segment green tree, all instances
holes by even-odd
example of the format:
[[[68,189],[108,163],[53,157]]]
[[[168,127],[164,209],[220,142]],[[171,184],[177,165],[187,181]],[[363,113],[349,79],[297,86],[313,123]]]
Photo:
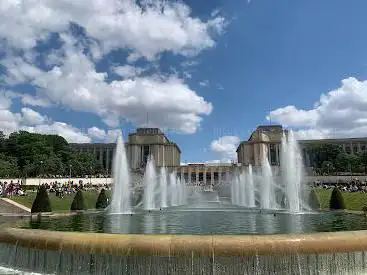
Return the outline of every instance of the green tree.
[[[102,189],[101,192],[100,192],[96,202],[96,209],[105,209],[108,205],[108,200],[105,189]]]
[[[332,163],[334,163],[337,157],[342,151],[342,147],[339,145],[326,143],[320,144],[313,143],[313,144],[308,145],[308,149],[307,149],[310,155],[311,162],[315,164],[315,168],[321,168],[323,162],[328,161]]]
[[[336,187],[335,187],[332,192],[330,199],[329,206],[330,209],[333,210],[345,209],[345,206],[343,197],[341,191]]]
[[[41,185],[38,190],[36,197],[32,205],[31,212],[32,213],[48,212],[52,212],[52,210],[50,200],[47,191],[44,185]]]
[[[87,210],[84,202],[83,194],[81,190],[78,190],[72,202],[70,210],[73,211]]]
[[[324,161],[321,166],[321,170],[323,174],[327,174],[328,175],[334,171],[335,169],[333,163],[334,162],[328,161]]]
[[[308,199],[308,203],[309,207],[313,210],[319,210],[320,208],[320,203],[316,194],[316,193],[314,189],[312,189],[309,194]]]
[[[101,166],[94,155],[89,153],[79,153],[72,151],[71,147],[63,137],[56,135],[44,135],[22,131],[11,133],[7,138],[0,130],[0,164],[2,164],[0,168],[0,175],[18,176],[35,177],[46,174],[61,175],[69,175],[69,168],[72,164],[72,171],[73,175],[83,176],[88,174],[101,172]]]

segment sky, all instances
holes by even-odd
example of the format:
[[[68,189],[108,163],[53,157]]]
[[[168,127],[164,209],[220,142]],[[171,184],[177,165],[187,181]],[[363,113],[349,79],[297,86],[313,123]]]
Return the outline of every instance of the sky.
[[[299,139],[308,139],[367,136],[367,45],[366,18],[367,1],[363,0],[250,0],[173,1],[91,0],[18,0],[0,0],[0,130],[7,134],[20,130],[61,135],[71,142],[114,142],[121,132],[125,138],[138,127],[159,127],[181,148],[181,162],[229,162],[236,159],[236,150],[240,140],[246,140],[259,124],[280,124],[294,131]]]

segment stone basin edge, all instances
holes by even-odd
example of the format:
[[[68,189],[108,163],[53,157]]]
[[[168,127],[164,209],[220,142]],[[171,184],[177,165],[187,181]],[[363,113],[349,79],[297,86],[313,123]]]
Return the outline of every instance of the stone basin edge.
[[[121,234],[68,232],[32,229],[24,229],[7,227],[0,230],[0,242],[33,249],[92,254],[104,254],[118,256],[160,256],[164,257],[179,256],[246,256],[285,255],[296,254],[300,255],[341,253],[367,251],[367,230],[300,234],[254,235],[169,235]]]

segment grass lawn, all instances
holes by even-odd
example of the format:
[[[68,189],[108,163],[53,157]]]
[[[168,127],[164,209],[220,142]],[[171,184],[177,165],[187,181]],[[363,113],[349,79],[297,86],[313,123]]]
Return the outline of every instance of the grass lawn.
[[[363,193],[355,192],[352,193],[348,192],[342,192],[346,208],[346,209],[350,210],[354,210],[361,211],[361,210],[363,206],[367,205],[367,193]],[[323,209],[329,209],[329,204],[331,193],[332,193],[332,189],[315,189],[315,191],[317,195],[321,205],[322,210]]]
[[[55,212],[66,212],[70,211],[70,207],[75,194],[67,195],[62,198],[62,199],[55,196],[55,193],[49,193],[49,197],[51,202],[52,211]],[[99,192],[95,191],[84,191],[83,193],[84,201],[86,205],[87,209],[94,209]],[[36,192],[29,192],[28,191],[27,196],[21,197],[13,197],[11,198],[12,200],[21,204],[29,208],[31,208],[34,200],[36,196]],[[107,194],[110,198],[110,192],[107,191]]]

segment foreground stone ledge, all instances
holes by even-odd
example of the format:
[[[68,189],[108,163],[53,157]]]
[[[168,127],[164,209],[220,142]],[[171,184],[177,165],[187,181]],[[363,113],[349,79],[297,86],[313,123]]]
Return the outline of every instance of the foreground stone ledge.
[[[43,250],[74,252],[92,254],[105,254],[119,256],[207,256],[248,256],[263,255],[316,254],[367,251],[367,231],[352,231],[325,233],[270,235],[255,235],[251,236],[221,235],[206,236],[198,235],[156,235],[85,233],[12,228],[5,228],[0,231],[0,242],[17,245],[24,247]]]

